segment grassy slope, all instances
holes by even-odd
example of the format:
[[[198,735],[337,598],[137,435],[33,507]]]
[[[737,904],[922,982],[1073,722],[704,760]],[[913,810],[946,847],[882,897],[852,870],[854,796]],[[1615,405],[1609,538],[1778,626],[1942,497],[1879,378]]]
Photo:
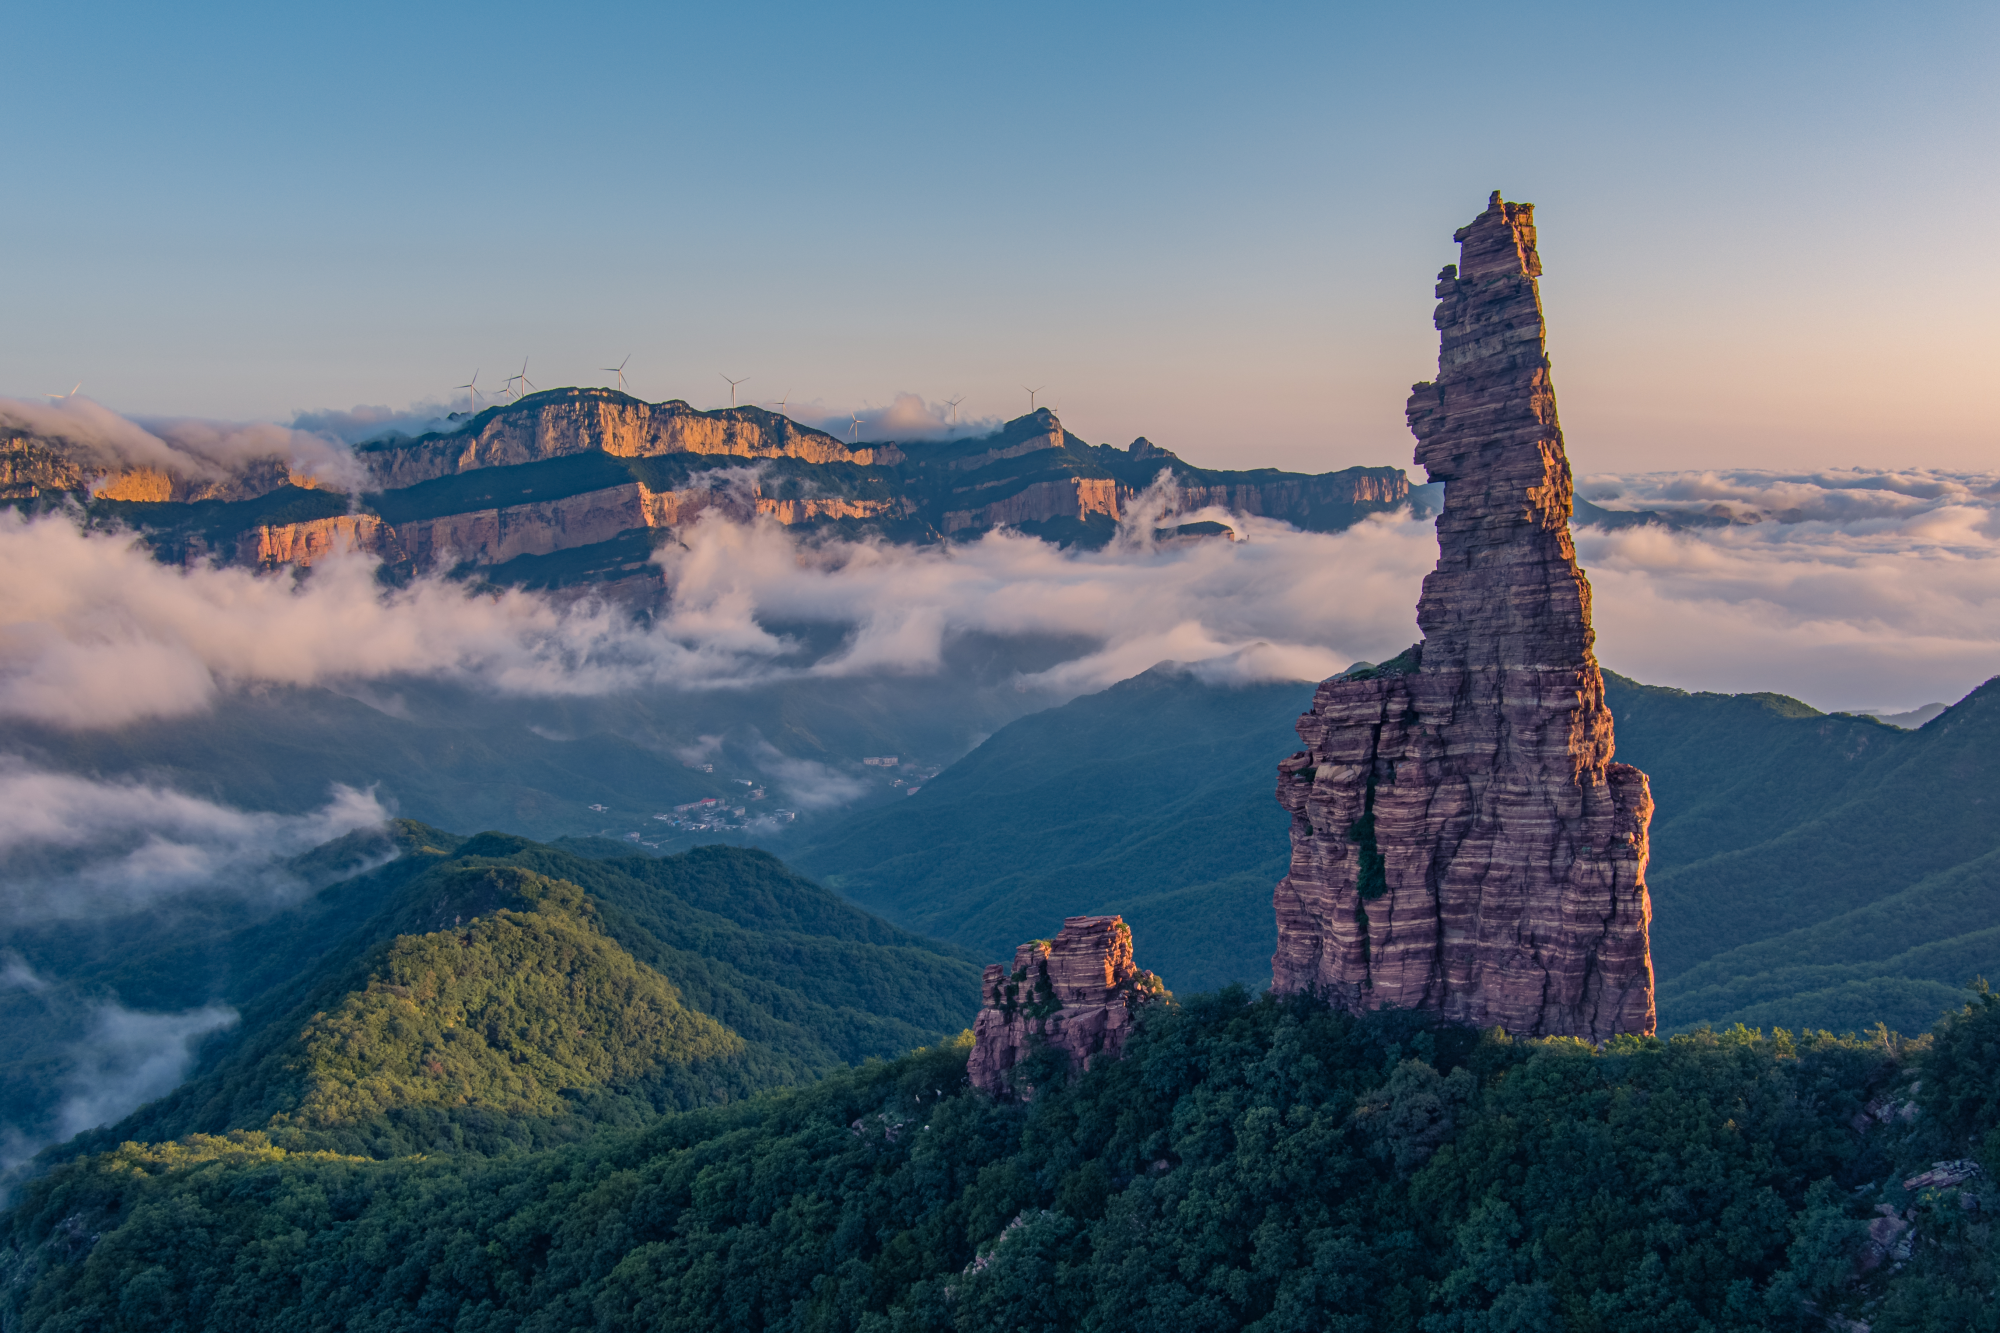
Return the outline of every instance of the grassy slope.
[[[509,1121],[593,1121],[603,1108],[577,1098],[609,1092],[616,1108],[640,1112],[725,1099],[772,1080],[773,1068],[713,1018],[688,1007],[668,980],[639,962],[601,931],[593,905],[575,886],[513,866],[456,857],[411,880],[366,933],[384,937],[356,957],[332,950],[301,986],[282,989],[294,1002],[263,1022],[252,1020],[235,1048],[212,1068],[97,1138],[161,1140],[193,1133],[253,1128],[276,1131],[291,1146],[391,1155],[416,1149],[541,1141]]]
[[[1269,896],[1289,857],[1286,819],[1271,794],[1276,757],[1296,747],[1290,725],[1308,701],[1311,687],[1300,683],[1219,689],[1170,670],[1157,668],[1099,694],[1011,723],[905,803],[858,817],[796,858],[799,865],[889,918],[1000,958],[1024,939],[1050,936],[1066,915],[1119,912],[1132,924],[1138,960],[1178,989],[1210,988],[1234,980],[1262,984],[1276,937]]]

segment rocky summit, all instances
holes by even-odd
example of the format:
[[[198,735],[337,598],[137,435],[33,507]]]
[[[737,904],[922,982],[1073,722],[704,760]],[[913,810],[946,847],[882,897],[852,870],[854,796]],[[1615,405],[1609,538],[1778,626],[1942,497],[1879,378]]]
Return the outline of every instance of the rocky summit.
[[[1033,1088],[1015,1072],[1022,1059],[1040,1050],[1058,1051],[1069,1069],[1085,1070],[1095,1061],[1119,1058],[1139,1008],[1170,996],[1157,976],[1134,965],[1129,927],[1116,915],[1068,917],[1054,940],[1033,940],[1017,948],[1011,969],[992,963],[984,971],[982,1006],[974,1025],[975,1044],[967,1068],[971,1085],[993,1095],[1031,1097]]]
[[[1613,760],[1613,727],[1593,646],[1589,587],[1571,544],[1572,487],[1547,359],[1532,205],[1505,203],[1495,191],[1486,210],[1456,234],[1462,261],[1439,274],[1435,323],[1441,335],[1438,380],[1416,385],[1406,408],[1418,462],[1445,490],[1436,570],[1426,578],[1417,614],[1423,641],[1394,660],[1323,681],[1297,728],[1307,748],[1279,764],[1278,798],[1292,816],[1292,868],[1274,892],[1280,934],[1272,968],[1276,992],[1312,991],[1354,1010],[1398,1005],[1526,1035],[1567,1035],[1593,1040],[1655,1030],[1646,869],[1652,802],[1645,774]]]

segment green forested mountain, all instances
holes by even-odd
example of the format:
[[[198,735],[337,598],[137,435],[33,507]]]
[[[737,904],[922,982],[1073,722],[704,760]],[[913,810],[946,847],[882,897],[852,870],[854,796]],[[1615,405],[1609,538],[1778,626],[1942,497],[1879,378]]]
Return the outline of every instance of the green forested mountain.
[[[796,863],[874,911],[992,958],[1006,957],[1020,940],[1050,935],[1065,915],[1119,913],[1132,925],[1137,957],[1176,989],[1212,988],[1234,981],[1267,985],[1275,934],[1270,892],[1289,864],[1288,819],[1273,797],[1276,761],[1297,746],[1290,727],[1311,699],[1312,686],[1301,682],[1217,688],[1170,664],[1003,728],[905,802],[854,817],[795,857]]]
[[[1249,1001],[1239,990],[1147,1011],[1125,1055],[1067,1083],[1049,1065],[1032,1106],[996,1102],[965,1087],[966,1047],[950,1045],[832,1075],[810,1087],[610,1130],[541,1152],[395,1158],[289,1151],[257,1132],[122,1146],[37,1179],[0,1224],[0,1322],[10,1329],[931,1330],[1181,1329],[1269,1333],[1563,1329],[1607,1333],[1814,1331],[1859,1316],[1877,1333],[2000,1329],[1994,1228],[1972,1204],[1985,1183],[1964,1165],[1924,1182],[1916,1173],[1971,1151],[2000,1167],[2000,1001],[1978,997],[1931,1044],[1708,1032],[1669,1040],[1621,1037],[1599,1052],[1571,1039],[1521,1043],[1396,1012],[1355,1018],[1304,999]],[[1863,1114],[1914,1097],[1906,1115]]]
[[[789,871],[765,852],[716,846],[668,859],[620,855],[607,861],[497,833],[463,839],[405,821],[394,827],[395,860],[330,885],[302,904],[229,931],[208,915],[130,923],[121,937],[48,928],[15,940],[26,963],[75,992],[115,995],[128,1005],[169,1011],[220,1001],[241,1010],[240,1024],[209,1042],[201,1065],[182,1087],[76,1146],[239,1129],[269,1130],[284,1144],[386,1154],[426,1145],[492,1148],[572,1136],[586,1124],[731,1099],[871,1057],[890,1057],[964,1029],[977,1005],[977,969],[962,955],[884,924]],[[0,1041],[9,1063],[7,1123],[30,1130],[50,1124],[60,1079],[48,1077],[50,1035],[33,1024],[32,992],[0,992],[25,1022]]]
[[[1917,731],[1904,731],[1861,716],[1823,715],[1785,696],[1692,694],[1611,678],[1607,690],[1617,719],[1619,755],[1649,772],[1658,804],[1653,833],[1654,948],[1662,1023],[1684,1028],[1700,1021],[1850,1029],[1882,1021],[1906,1031],[1923,1030],[1972,976],[2000,974],[2000,704],[2000,680],[1990,681]]]
[[[1621,759],[1649,772],[1658,805],[1652,831],[1653,942],[1662,1026],[1673,1031],[1705,1022],[1860,1030],[1881,1020],[1902,1031],[1923,1031],[1973,976],[2000,974],[2000,790],[2000,682],[1990,682],[1914,733],[1862,716],[1826,715],[1786,696],[1692,694],[1606,675]],[[1166,667],[1005,727],[909,801],[858,816],[796,857],[802,867],[888,917],[1000,958],[1019,940],[1048,934],[1065,914],[1120,911],[1133,925],[1137,957],[1178,989],[1266,981],[1273,938],[1270,891],[1288,866],[1287,820],[1271,795],[1277,759],[1297,748],[1292,726],[1311,695],[1308,684],[1222,689]]]

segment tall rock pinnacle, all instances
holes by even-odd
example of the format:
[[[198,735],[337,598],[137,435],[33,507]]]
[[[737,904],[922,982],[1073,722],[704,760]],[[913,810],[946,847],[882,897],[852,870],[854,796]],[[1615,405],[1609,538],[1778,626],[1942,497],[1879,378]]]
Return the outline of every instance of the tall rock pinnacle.
[[[1589,584],[1576,563],[1569,527],[1573,495],[1546,354],[1532,205],[1504,203],[1495,191],[1485,212],[1456,233],[1462,259],[1438,278],[1439,379],[1416,386],[1406,408],[1419,462],[1445,489],[1437,569],[1426,578],[1417,614],[1424,641],[1390,663],[1324,681],[1297,727],[1307,749],[1280,764],[1278,799],[1293,814],[1291,871],[1274,893],[1280,931],[1272,978],[1276,992],[1315,991],[1349,1008],[1413,1007],[1526,1035],[1569,1035],[1595,1040],[1656,1027],[1645,870],[1652,803],[1645,774],[1613,760],[1613,729],[1593,648]]]

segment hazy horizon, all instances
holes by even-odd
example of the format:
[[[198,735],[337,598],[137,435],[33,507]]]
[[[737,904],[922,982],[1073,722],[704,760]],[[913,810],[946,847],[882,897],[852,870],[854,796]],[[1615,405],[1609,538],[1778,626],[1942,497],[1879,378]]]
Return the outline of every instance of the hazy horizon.
[[[289,422],[302,412],[441,402],[474,372],[491,387],[528,357],[536,384],[604,383],[622,358],[635,394],[722,406],[737,375],[747,401],[819,404],[830,417],[964,394],[966,416],[1004,420],[1026,409],[1028,384],[1084,439],[1121,444],[1140,434],[1202,466],[1321,469],[1407,461],[1403,396],[1435,366],[1430,281],[1491,189],[1538,205],[1551,352],[1570,450],[1579,472],[1735,468],[1984,468],[2000,435],[2000,405],[1975,391],[1991,357],[1981,315],[2000,271],[1987,237],[1996,14],[1958,3],[1906,14],[1859,6],[1683,7],[1673,10],[1283,7],[1252,12],[1019,6],[1005,14],[888,7],[843,14],[777,5],[704,14],[614,6],[567,25],[512,6],[307,12],[96,5],[15,15],[22,63],[0,143],[39,199],[8,211],[0,392],[32,398],[75,384],[120,413]]]

